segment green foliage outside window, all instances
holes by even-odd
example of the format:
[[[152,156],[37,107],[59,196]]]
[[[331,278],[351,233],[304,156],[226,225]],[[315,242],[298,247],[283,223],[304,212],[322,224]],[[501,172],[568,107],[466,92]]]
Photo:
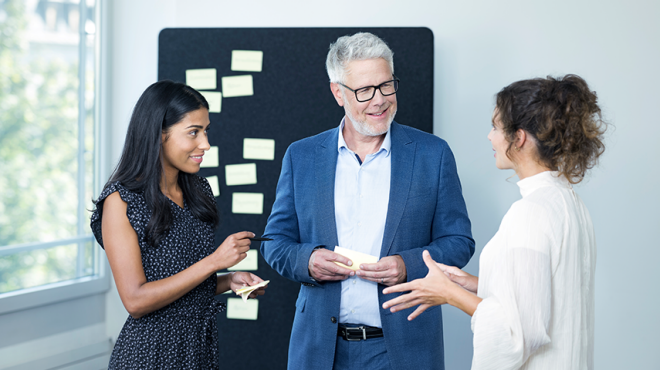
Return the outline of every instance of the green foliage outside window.
[[[77,210],[79,189],[77,184],[78,160],[78,62],[40,56],[39,52],[31,53],[26,37],[28,23],[24,0],[0,1],[0,247],[35,242],[47,242],[79,235]],[[0,256],[0,293],[75,278],[78,247],[74,244]],[[92,199],[92,155],[90,149],[85,156],[86,178],[85,199]],[[93,148],[93,101],[87,107],[86,148]],[[85,275],[91,274],[92,243],[87,243]],[[84,207],[90,209],[92,201]],[[88,80],[94,82],[93,75]]]

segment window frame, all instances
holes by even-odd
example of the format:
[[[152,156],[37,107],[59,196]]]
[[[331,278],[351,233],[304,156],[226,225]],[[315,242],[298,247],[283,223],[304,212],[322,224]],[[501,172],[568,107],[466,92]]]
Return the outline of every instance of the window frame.
[[[85,208],[85,195],[84,186],[85,180],[84,147],[86,111],[85,106],[86,54],[87,50],[86,39],[89,35],[85,29],[87,18],[87,0],[80,0],[79,5],[79,65],[78,74],[80,82],[78,92],[79,99],[78,110],[78,158],[79,168],[77,176],[78,187],[83,190],[78,192],[78,236],[47,242],[37,242],[6,246],[0,246],[0,256],[27,251],[51,248],[63,245],[78,244],[78,255],[76,265],[77,276],[81,275],[84,245],[91,241],[94,248],[94,274],[58,282],[8,292],[0,294],[0,315],[12,312],[105,292],[110,289],[110,275],[107,260],[99,248],[92,234],[83,234],[84,223],[89,221],[89,213]],[[108,45],[105,36],[107,16],[107,3],[102,0],[96,0],[94,11],[95,24],[94,65],[94,111],[93,138],[94,142],[93,157],[93,194],[99,194],[103,185],[102,178],[105,174],[104,165],[107,160],[107,146],[101,139],[102,133],[106,131],[105,119],[102,115],[101,104],[105,97],[100,86],[106,86],[108,79],[102,67]]]

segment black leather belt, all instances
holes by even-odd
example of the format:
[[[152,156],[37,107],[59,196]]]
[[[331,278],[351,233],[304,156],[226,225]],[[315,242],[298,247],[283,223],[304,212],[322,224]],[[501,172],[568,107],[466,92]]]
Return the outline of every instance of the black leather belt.
[[[365,340],[373,338],[383,337],[383,332],[381,328],[373,327],[364,325],[358,326],[346,325],[340,324],[338,328],[338,336],[343,338],[344,340],[353,341]]]

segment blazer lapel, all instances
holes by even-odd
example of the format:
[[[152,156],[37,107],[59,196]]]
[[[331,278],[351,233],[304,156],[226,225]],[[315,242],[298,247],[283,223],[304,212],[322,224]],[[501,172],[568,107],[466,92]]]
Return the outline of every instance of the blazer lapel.
[[[329,133],[324,141],[316,148],[315,168],[316,190],[316,211],[326,215],[318,226],[321,233],[319,240],[330,241],[333,244],[326,247],[334,249],[338,242],[335,214],[335,205],[334,198],[335,178],[338,153],[337,149],[338,141],[338,127]]]
[[[381,258],[388,255],[392,246],[393,240],[405,208],[412,179],[414,161],[416,145],[409,137],[400,125],[393,121],[391,128],[391,178],[389,202],[385,228],[381,251]]]

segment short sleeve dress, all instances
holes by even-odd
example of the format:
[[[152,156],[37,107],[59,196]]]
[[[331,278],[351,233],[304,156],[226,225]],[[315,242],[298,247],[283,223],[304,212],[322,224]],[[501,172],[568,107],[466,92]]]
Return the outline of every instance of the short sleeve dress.
[[[177,300],[158,310],[136,319],[129,316],[120,333],[111,356],[109,369],[218,369],[218,356],[216,314],[224,310],[226,305],[214,299],[217,284],[216,275],[211,275],[198,286]],[[145,199],[142,194],[130,191],[117,182],[107,186],[98,198],[97,207],[91,218],[91,227],[97,241],[104,247],[101,224],[103,200],[116,191],[127,204],[127,216],[138,237],[144,271],[148,282],[163,279],[178,273],[214,252],[214,235],[212,225],[199,220],[192,213],[184,200],[184,209],[170,200],[171,210],[174,216],[174,221],[167,236],[162,240],[160,247],[155,248],[146,242],[145,229],[151,214],[146,205]],[[213,197],[210,187],[205,179],[196,176],[196,182],[208,196]]]

